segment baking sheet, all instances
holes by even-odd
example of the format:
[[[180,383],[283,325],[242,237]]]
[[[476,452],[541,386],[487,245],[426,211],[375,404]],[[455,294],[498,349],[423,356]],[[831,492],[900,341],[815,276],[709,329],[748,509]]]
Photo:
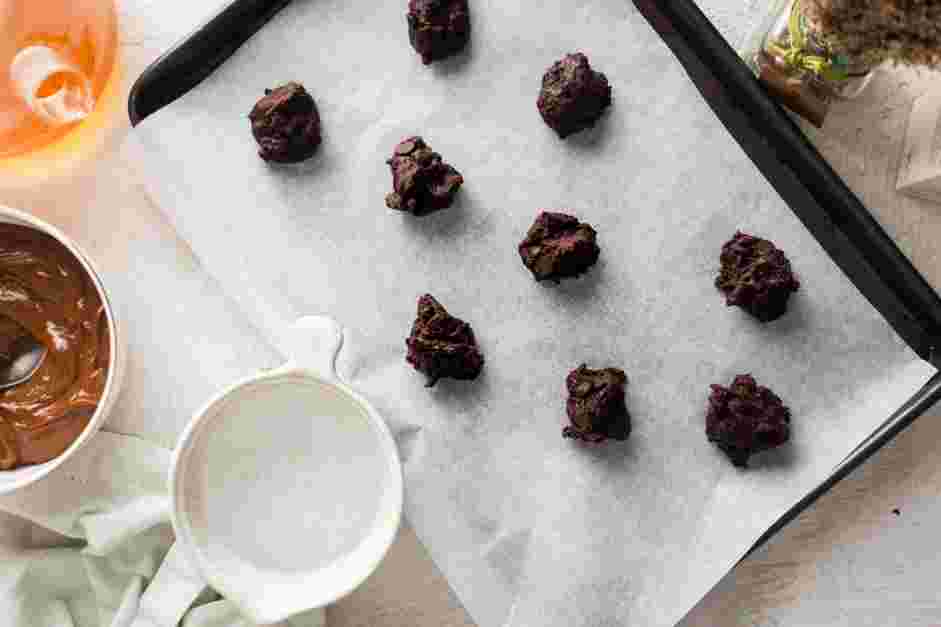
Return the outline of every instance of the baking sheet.
[[[407,515],[468,610],[481,626],[673,625],[742,555],[769,524],[820,480],[932,374],[840,273],[713,116],[668,50],[631,5],[615,0],[472,3],[473,39],[469,53],[427,68],[409,48],[402,3],[350,3],[297,0],[198,88],[143,122],[134,134],[152,194],[208,271],[274,345],[285,347],[284,328],[299,314],[327,313],[349,328],[340,372],[374,401],[396,431],[407,474]],[[749,371],[784,398],[793,411],[792,444],[759,458],[747,472],[735,469],[704,437],[703,416],[709,385]],[[786,318],[763,326],[725,305],[712,284],[720,246],[738,228],[771,238],[788,253],[803,284]],[[265,88],[289,80],[302,80],[319,101],[326,139],[317,157],[301,167],[275,168],[259,162],[245,116]],[[474,327],[488,363],[476,382],[443,381],[430,391],[404,361],[404,345],[418,296],[427,291]],[[635,431],[628,442],[588,448],[562,439],[565,373],[580,363],[625,368]],[[552,61],[578,48],[612,81],[615,105],[597,128],[563,142],[545,127],[534,108],[541,74]],[[516,246],[540,208],[569,209],[600,230],[601,261],[588,275],[560,286],[536,284],[519,262]],[[399,138],[420,132],[467,179],[454,208],[420,219],[390,211],[382,203],[392,181],[384,161]]]

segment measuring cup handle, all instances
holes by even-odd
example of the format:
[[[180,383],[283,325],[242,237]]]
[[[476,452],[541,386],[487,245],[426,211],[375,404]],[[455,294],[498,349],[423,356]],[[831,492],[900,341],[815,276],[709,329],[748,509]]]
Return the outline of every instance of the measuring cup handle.
[[[161,564],[155,576],[140,599],[137,615],[130,627],[174,627],[179,624],[184,615],[207,586],[186,560],[178,543],[174,543]]]
[[[290,349],[291,366],[309,370],[329,381],[340,381],[336,369],[336,361],[343,344],[343,329],[337,322],[327,316],[306,316],[297,320],[290,329],[291,344]]]

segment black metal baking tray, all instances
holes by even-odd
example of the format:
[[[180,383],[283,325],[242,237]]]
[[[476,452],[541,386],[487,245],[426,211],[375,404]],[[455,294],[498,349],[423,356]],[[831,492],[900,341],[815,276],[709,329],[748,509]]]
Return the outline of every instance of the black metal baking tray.
[[[920,357],[937,366],[941,365],[941,298],[913,266],[837,174],[829,166],[781,107],[767,94],[752,73],[692,0],[633,0],[636,6],[674,53],[713,111],[780,195],[858,289]],[[133,125],[182,96],[210,74],[291,0],[234,0],[153,63],[135,82],[129,97],[129,115]],[[817,486],[774,523],[750,550],[755,550],[941,399],[941,372],[935,376]]]

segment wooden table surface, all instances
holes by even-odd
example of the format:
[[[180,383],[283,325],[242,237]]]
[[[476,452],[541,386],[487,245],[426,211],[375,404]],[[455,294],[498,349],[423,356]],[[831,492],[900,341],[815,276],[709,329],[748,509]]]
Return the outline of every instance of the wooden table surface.
[[[685,618],[684,627],[769,625],[803,627],[811,625],[941,625],[941,595],[932,583],[941,577],[941,540],[935,530],[941,510],[941,447],[941,420],[927,415],[778,535],[769,545],[736,568]],[[837,170],[845,177],[934,286],[941,285],[941,267],[936,242],[941,236],[941,206],[900,196],[893,189],[910,99],[940,79],[936,74],[883,73],[860,101],[838,106],[822,131],[808,131]],[[380,570],[360,589],[328,611],[330,627],[460,627],[472,624],[410,528],[406,526]],[[131,82],[156,56],[219,7],[220,0],[161,1],[157,0],[118,0],[121,7],[125,80],[121,97],[124,101]],[[47,216],[53,199],[60,214],[80,210],[91,192],[97,203],[118,203],[127,210],[154,211],[142,189],[118,161],[114,147],[128,130],[122,114],[112,141],[95,166],[99,183],[90,187],[88,173],[38,189],[2,190],[0,203],[42,211]],[[101,185],[102,172],[115,178]]]

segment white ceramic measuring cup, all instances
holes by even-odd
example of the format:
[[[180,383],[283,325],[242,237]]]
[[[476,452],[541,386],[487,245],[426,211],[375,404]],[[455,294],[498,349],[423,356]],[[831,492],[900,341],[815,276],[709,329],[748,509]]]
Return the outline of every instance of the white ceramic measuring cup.
[[[174,452],[170,477],[176,543],[142,599],[137,625],[172,626],[207,584],[236,605],[245,617],[259,624],[273,624],[303,612],[321,608],[351,592],[375,570],[394,539],[400,522],[403,496],[401,467],[393,438],[376,409],[338,378],[334,364],[342,343],[342,330],[334,321],[323,317],[304,317],[293,327],[295,354],[288,365],[241,381],[221,392],[198,411],[181,436]]]

